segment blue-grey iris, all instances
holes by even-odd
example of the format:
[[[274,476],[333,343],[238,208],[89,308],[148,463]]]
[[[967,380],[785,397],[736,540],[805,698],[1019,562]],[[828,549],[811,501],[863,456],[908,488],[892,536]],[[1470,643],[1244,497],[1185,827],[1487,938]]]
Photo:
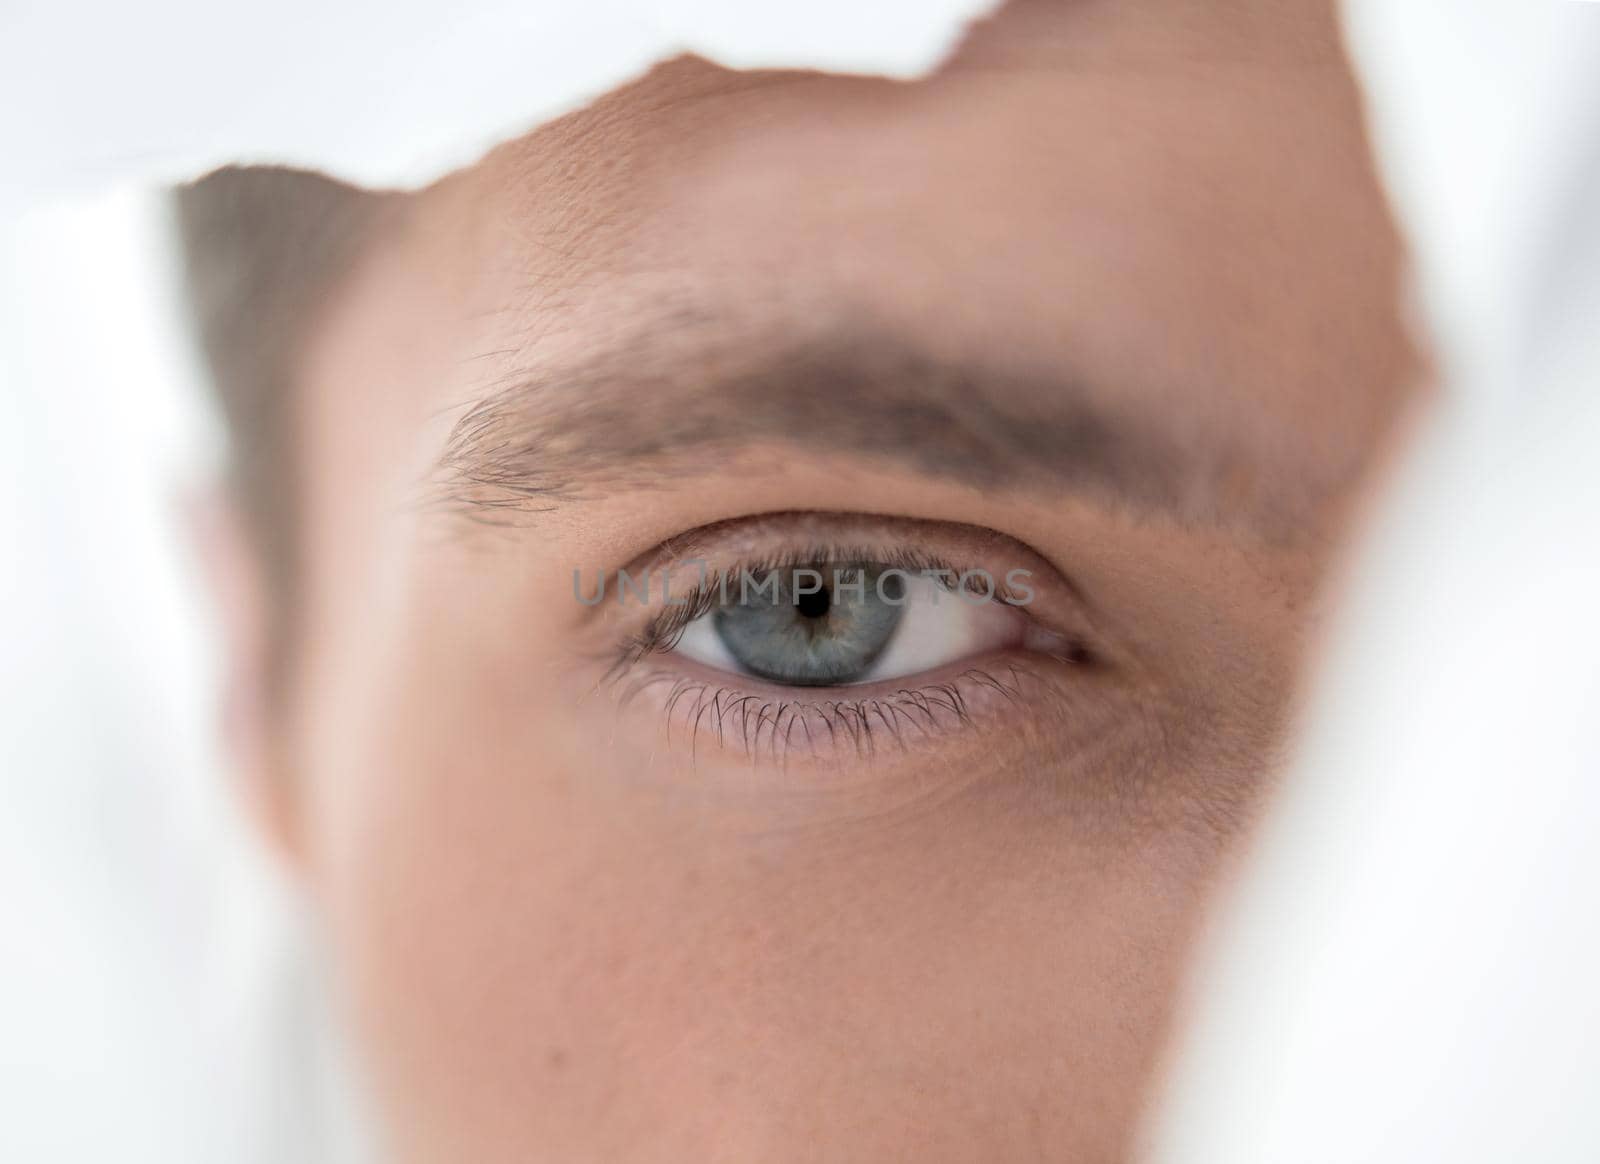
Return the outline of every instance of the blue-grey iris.
[[[845,684],[861,680],[889,643],[903,614],[904,583],[901,575],[865,565],[822,564],[797,570],[782,568],[757,580],[759,587],[730,588],[728,602],[715,610],[712,623],[722,643],[742,668],[759,677],[783,684],[810,686]]]

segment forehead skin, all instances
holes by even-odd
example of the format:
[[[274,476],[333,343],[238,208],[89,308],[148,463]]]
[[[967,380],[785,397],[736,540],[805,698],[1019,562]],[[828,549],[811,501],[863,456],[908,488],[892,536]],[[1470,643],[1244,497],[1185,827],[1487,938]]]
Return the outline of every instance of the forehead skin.
[[[1157,1063],[1199,909],[1258,800],[1285,720],[1327,557],[1404,403],[1413,368],[1395,308],[1400,253],[1370,169],[1352,84],[1320,5],[1174,2],[1012,5],[933,78],[913,84],[790,73],[738,74],[679,60],[421,194],[349,284],[304,360],[305,588],[282,744],[303,857],[398,1152],[418,1160],[634,1159],[1122,1159]],[[844,772],[676,757],[597,691],[569,598],[573,565],[622,564],[660,541],[709,523],[791,509],[877,513],[992,528],[1066,564],[1126,666],[1125,681],[1058,719]],[[980,488],[846,450],[832,456],[794,436],[576,489],[578,499],[471,536],[429,503],[439,459],[473,406],[511,384],[534,382],[550,414],[581,415],[587,398],[564,373],[612,352],[662,371],[670,391],[708,390],[754,353],[841,335],[890,335],[929,358],[1013,368],[1024,385],[1057,368],[1108,419],[1160,425],[1176,457],[1226,456],[1218,521],[1142,512],[1031,479]],[[1259,517],[1298,515],[1287,534]]]
[[[1035,9],[1013,11],[930,82],[912,85],[801,74],[732,74],[693,60],[677,61],[586,112],[505,148],[418,207],[428,232],[453,219],[468,233],[434,244],[460,250],[444,262],[499,276],[484,310],[504,310],[490,362],[505,377],[565,367],[611,349],[642,365],[710,373],[743,350],[801,345],[863,329],[910,338],[930,359],[1007,365],[1021,379],[1063,370],[1100,414],[1145,426],[1156,416],[1176,444],[1223,459],[1240,502],[1292,512],[1314,529],[1316,508],[1357,479],[1396,407],[1392,385],[1409,353],[1390,313],[1398,247],[1370,171],[1353,90],[1323,13],[1292,5],[1186,41],[1151,43],[1152,21],[1112,22],[1107,5],[1039,6],[1054,37],[1029,37]]]

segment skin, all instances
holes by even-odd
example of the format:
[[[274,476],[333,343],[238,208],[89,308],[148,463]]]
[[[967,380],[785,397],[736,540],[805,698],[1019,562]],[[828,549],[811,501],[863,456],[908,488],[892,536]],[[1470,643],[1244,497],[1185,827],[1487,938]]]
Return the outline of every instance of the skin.
[[[979,28],[940,73],[914,85],[806,74],[741,74],[680,60],[405,202],[319,322],[298,379],[302,581],[280,698],[258,697],[240,748],[262,815],[316,902],[394,1157],[410,1161],[1125,1159],[1165,1051],[1195,927],[1271,783],[1331,562],[1409,401],[1416,368],[1397,319],[1399,247],[1372,174],[1353,85],[1322,6],[1263,2],[1016,4]],[[706,526],[715,552],[776,550],[802,536],[944,547],[1003,573],[1020,556],[1038,564],[1047,649],[950,662],[945,680],[985,663],[1012,691],[969,685],[970,714],[876,733],[872,747],[693,724],[662,693],[699,665],[659,653],[607,678],[638,611],[574,603],[571,571],[614,570]],[[509,384],[529,383],[536,429],[582,414],[570,368],[660,369],[639,405],[716,420],[750,404],[718,396],[721,372],[843,336],[865,359],[884,338],[924,359],[999,369],[973,388],[1025,418],[1071,401],[1155,435],[1170,488],[1082,480],[1043,464],[983,475],[784,432],[575,460],[566,496],[525,504],[441,462],[474,407]],[[261,588],[235,586],[248,618]]]

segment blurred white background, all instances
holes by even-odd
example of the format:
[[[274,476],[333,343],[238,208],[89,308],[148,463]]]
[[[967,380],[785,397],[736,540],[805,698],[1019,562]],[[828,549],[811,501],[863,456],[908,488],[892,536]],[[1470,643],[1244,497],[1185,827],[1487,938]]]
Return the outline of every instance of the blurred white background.
[[[1159,1124],[1160,1159],[1177,1163],[1600,1161],[1600,813],[1600,299],[1600,6],[1559,1],[1530,4],[1348,0],[1345,11],[1392,192],[1414,244],[1418,296],[1439,354],[1443,399],[1354,566],[1350,592],[1313,702],[1301,758],[1194,990],[1194,1029]]]
[[[0,351],[0,537],[6,567],[0,577],[0,1106],[0,1160],[314,1160],[307,1146],[335,1138],[321,1126],[326,1051],[316,1025],[294,1013],[314,1005],[298,923],[287,896],[244,833],[215,753],[214,630],[182,527],[184,490],[201,487],[221,454],[215,430],[201,406],[196,367],[175,315],[172,260],[162,203],[154,193],[129,189],[35,210],[7,225],[0,305],[7,340]]]

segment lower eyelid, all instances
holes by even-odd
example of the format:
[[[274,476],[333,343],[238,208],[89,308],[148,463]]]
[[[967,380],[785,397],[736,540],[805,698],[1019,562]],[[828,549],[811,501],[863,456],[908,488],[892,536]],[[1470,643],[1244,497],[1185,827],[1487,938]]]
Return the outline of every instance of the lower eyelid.
[[[944,674],[917,675],[912,683],[863,684],[858,687],[802,688],[740,686],[707,667],[688,675],[683,667],[661,668],[625,681],[623,701],[655,712],[669,749],[696,757],[725,752],[751,761],[773,759],[788,762],[861,760],[884,754],[911,753],[955,732],[984,729],[1010,717],[1026,716],[1031,706],[1061,694],[1050,669],[1083,666],[1087,660],[1012,652],[964,661]]]

